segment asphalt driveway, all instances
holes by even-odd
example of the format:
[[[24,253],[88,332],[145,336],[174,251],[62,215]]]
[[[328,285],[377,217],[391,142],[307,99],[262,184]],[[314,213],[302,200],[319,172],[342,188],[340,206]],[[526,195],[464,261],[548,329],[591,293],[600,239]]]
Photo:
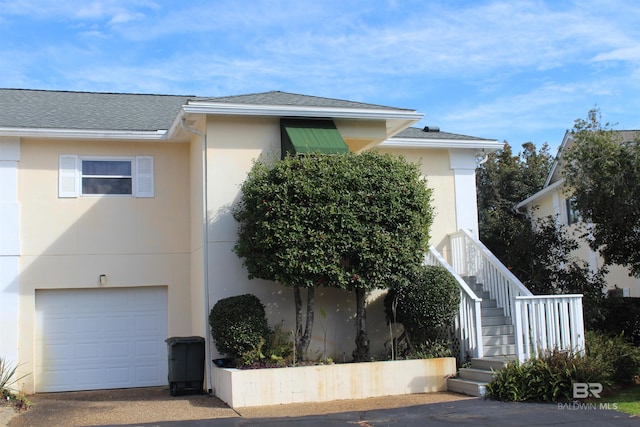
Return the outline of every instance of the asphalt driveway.
[[[165,427],[210,426],[224,427],[257,426],[389,426],[406,427],[471,425],[475,427],[488,426],[609,426],[640,426],[640,419],[616,411],[584,406],[560,406],[553,404],[507,403],[468,397],[452,393],[435,393],[310,404],[300,404],[247,408],[234,411],[217,398],[203,395],[169,396],[168,387],[83,392],[38,394],[30,398],[34,404],[31,409],[13,418],[8,425],[12,427],[37,426],[123,426]]]

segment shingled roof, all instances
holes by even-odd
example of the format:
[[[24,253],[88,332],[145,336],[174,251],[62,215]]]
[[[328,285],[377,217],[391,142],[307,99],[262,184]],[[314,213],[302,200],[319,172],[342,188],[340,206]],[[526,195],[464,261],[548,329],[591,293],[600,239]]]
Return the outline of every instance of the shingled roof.
[[[153,131],[168,129],[182,105],[194,97],[186,96],[77,92],[12,89],[0,89],[0,127],[9,128],[73,129],[94,130]]]
[[[433,130],[436,128],[431,128],[431,130],[424,130],[429,129],[428,127],[422,128],[410,127],[395,135],[393,138],[419,139],[442,140],[487,141],[495,141],[493,140],[484,138],[439,131],[441,130]]]
[[[210,98],[198,98],[197,101],[211,102],[216,103],[225,103],[255,105],[268,105],[309,107],[332,108],[376,109],[407,111],[413,111],[413,110],[352,101],[291,93],[279,91],[269,91],[269,92]]]
[[[0,128],[63,129],[81,130],[138,131],[149,131],[168,130],[183,105],[197,103],[260,105],[331,108],[412,111],[410,110],[344,100],[304,95],[275,91],[235,96],[215,97],[84,92],[57,91],[14,89],[0,89]]]

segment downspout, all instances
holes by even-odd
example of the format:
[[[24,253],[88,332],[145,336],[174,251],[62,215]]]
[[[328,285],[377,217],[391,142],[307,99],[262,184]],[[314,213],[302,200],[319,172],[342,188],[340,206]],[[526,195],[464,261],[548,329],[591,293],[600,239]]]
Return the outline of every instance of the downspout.
[[[203,272],[204,278],[203,282],[204,288],[205,332],[205,375],[207,382],[207,391],[211,395],[213,385],[211,368],[210,364],[211,358],[210,342],[211,338],[210,326],[208,320],[210,310],[208,278],[209,271],[208,254],[208,219],[207,184],[207,144],[206,133],[190,127],[186,124],[184,116],[181,121],[182,128],[201,137],[202,145],[202,219],[203,259]]]

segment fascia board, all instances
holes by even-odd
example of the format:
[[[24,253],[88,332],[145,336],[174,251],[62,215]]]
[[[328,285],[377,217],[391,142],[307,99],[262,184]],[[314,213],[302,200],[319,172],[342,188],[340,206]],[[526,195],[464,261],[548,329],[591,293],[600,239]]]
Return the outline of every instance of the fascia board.
[[[467,149],[482,149],[491,152],[501,149],[505,145],[495,140],[467,140],[445,139],[432,140],[412,138],[393,138],[387,140],[380,144],[381,147],[414,148],[441,148],[448,149],[452,148]]]
[[[558,149],[558,151],[545,181],[545,185],[549,185],[552,178],[560,164],[560,160],[569,142],[572,137],[570,131],[566,131],[562,141]]]
[[[519,210],[524,207],[531,204],[531,203],[540,198],[545,196],[549,193],[556,190],[563,185],[564,181],[565,180],[561,179],[544,188],[516,205],[516,209]]]
[[[218,115],[271,116],[280,117],[307,117],[338,118],[390,120],[406,120],[412,122],[421,120],[424,115],[415,111],[407,110],[377,109],[339,108],[323,107],[308,107],[273,105],[221,104],[223,103],[201,103],[190,103],[182,107],[185,113],[207,114]]]
[[[164,140],[167,136],[167,130],[149,131],[122,131],[100,130],[64,129],[36,128],[0,128],[0,136],[28,137],[41,138],[72,139],[91,139],[122,140]]]

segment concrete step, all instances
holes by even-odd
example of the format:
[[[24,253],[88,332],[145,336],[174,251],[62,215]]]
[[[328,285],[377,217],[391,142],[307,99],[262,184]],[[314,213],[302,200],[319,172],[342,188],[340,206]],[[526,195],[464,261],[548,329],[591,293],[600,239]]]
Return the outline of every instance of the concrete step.
[[[487,326],[510,325],[511,325],[511,320],[510,318],[503,315],[500,315],[496,316],[482,316],[482,323],[483,327]]]
[[[483,348],[484,356],[497,356],[512,355],[516,353],[516,348],[515,344],[511,345],[506,345],[484,346]]]
[[[497,304],[496,300],[486,298],[488,299],[483,299],[481,303],[481,307],[482,309],[489,308],[496,308],[497,306]]]
[[[515,332],[514,326],[510,324],[506,325],[486,325],[483,318],[482,336],[508,335],[513,335]]]
[[[487,317],[504,316],[504,311],[503,309],[498,307],[488,308],[482,307],[481,310],[481,315],[483,318]]]
[[[456,378],[449,378],[447,381],[447,390],[454,392],[478,397],[486,395],[486,382],[481,382]]]
[[[486,300],[491,299],[490,294],[488,291],[476,290],[474,290],[474,294],[475,293],[477,297],[484,299],[482,300],[488,299]]]
[[[471,360],[471,368],[475,369],[486,370],[491,371],[492,369],[495,371],[499,370],[503,367],[509,362],[515,359],[515,355],[505,355],[507,356],[495,357],[473,358]]]
[[[476,276],[463,276],[462,279],[473,289],[476,285],[477,287],[476,280]]]
[[[458,372],[457,378],[460,379],[469,380],[488,383],[492,381],[495,373],[489,370],[472,368],[461,368]]]
[[[504,345],[515,345],[515,334],[505,334],[503,335],[487,335],[483,336],[483,346]]]

